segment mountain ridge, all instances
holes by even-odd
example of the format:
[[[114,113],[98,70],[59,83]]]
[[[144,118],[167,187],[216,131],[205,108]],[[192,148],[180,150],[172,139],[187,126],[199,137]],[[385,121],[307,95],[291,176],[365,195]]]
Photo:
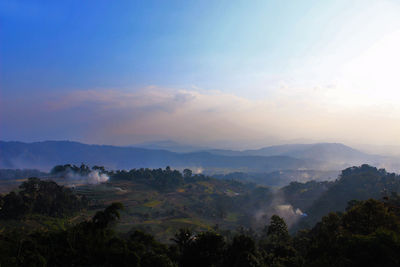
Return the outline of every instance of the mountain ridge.
[[[17,141],[0,141],[0,168],[35,168],[43,170],[47,170],[55,165],[68,163],[79,164],[84,163],[94,165],[103,165],[109,168],[127,169],[136,168],[162,168],[168,166],[179,169],[188,168],[193,168],[199,171],[206,171],[210,173],[227,173],[236,171],[247,172],[270,172],[284,170],[314,169],[319,170],[338,170],[366,163],[390,169],[382,163],[388,158],[382,156],[368,154],[339,143],[293,144],[270,146],[255,150],[246,150],[240,151],[211,149],[181,153],[163,149],[153,149],[138,147],[88,144],[72,141],[45,141],[28,143]]]
[[[79,164],[83,163],[95,165],[103,165],[110,168],[128,169],[133,168],[156,168],[168,166],[180,168],[194,167],[208,169],[239,169],[247,171],[270,171],[284,169],[290,169],[309,168],[315,166],[316,162],[300,160],[285,156],[273,156],[269,157],[255,156],[241,156],[235,157],[216,155],[206,151],[202,151],[189,153],[178,153],[165,150],[153,150],[142,148],[124,147],[105,145],[89,145],[71,141],[48,141],[28,143],[13,141],[8,142],[0,141],[0,168],[29,168],[48,169],[55,165],[68,163],[75,164]]]

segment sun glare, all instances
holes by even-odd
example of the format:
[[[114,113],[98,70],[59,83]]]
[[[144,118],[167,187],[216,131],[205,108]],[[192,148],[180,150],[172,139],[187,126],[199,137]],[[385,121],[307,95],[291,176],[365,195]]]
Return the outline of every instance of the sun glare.
[[[363,102],[366,98],[373,103],[378,101],[384,103],[396,103],[400,97],[400,77],[398,71],[400,68],[400,31],[387,35],[367,49],[358,56],[354,58],[344,65],[342,72],[343,78],[348,85],[353,87],[353,89],[362,94]]]

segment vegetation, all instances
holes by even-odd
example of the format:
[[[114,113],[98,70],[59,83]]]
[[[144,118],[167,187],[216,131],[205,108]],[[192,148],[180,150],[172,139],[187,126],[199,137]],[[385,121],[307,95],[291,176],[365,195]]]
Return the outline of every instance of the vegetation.
[[[229,237],[215,231],[208,231],[195,233],[187,229],[181,229],[175,235],[170,244],[164,244],[156,241],[154,237],[141,231],[135,230],[123,236],[116,233],[112,228],[120,217],[120,210],[124,207],[119,203],[113,203],[104,210],[96,213],[92,219],[79,223],[65,230],[28,232],[13,230],[0,232],[0,266],[173,266],[398,266],[400,262],[400,218],[397,212],[400,206],[394,206],[398,199],[394,201],[387,199],[383,202],[371,199],[354,203],[343,213],[331,213],[326,216],[310,230],[299,231],[297,235],[291,236],[284,220],[278,216],[273,215],[261,234],[255,236],[247,232],[237,232]]]
[[[219,180],[199,174],[193,175],[188,169],[182,173],[167,167],[166,169],[135,169],[128,171],[111,171],[106,173],[110,178],[109,182],[99,185],[82,185],[74,187],[75,192],[87,196],[92,207],[103,208],[111,202],[122,202],[126,208],[121,214],[121,221],[117,230],[127,232],[132,226],[153,234],[159,239],[167,241],[176,230],[182,227],[187,227],[197,230],[209,230],[217,224],[221,227],[234,230],[239,224],[249,228],[253,222],[253,213],[265,204],[270,202],[273,195],[272,191],[264,187],[258,187],[251,183],[246,184],[231,180]]]
[[[124,170],[115,172],[113,171],[108,173],[112,180],[125,180],[142,183],[160,191],[172,191],[184,184],[184,179],[200,180],[204,180],[206,178],[202,175],[199,175],[192,177],[191,173],[185,173],[185,178],[178,170],[173,170],[172,171],[170,167],[166,167],[164,170],[160,168],[158,169],[133,169],[129,171]]]
[[[333,180],[339,173],[339,171],[330,171],[314,170],[290,169],[286,170],[282,170],[264,173],[248,172],[233,172],[226,174],[216,174],[212,176],[220,179],[232,179],[244,182],[250,182],[266,186],[273,186],[282,187],[294,182],[322,181]]]
[[[0,219],[21,219],[28,215],[35,214],[57,217],[63,217],[72,215],[87,206],[86,197],[73,194],[72,190],[71,190],[52,181],[43,181],[37,178],[31,178],[21,184],[19,188],[20,190],[18,193],[12,192],[4,196],[0,196]]]
[[[316,199],[312,203],[309,208],[305,209],[308,215],[299,227],[310,227],[320,220],[322,216],[332,211],[344,211],[349,201],[354,200],[365,200],[370,198],[381,199],[388,196],[393,192],[400,192],[400,177],[393,173],[387,173],[384,169],[380,169],[367,165],[363,165],[359,167],[353,167],[343,170],[340,176],[335,182],[327,184],[321,184],[326,190]]]
[[[305,183],[296,182],[292,182],[287,186],[283,187],[280,191],[281,191],[284,197],[287,202],[304,211],[308,211],[308,210],[316,201],[320,199],[329,188],[334,185],[334,182],[324,181],[320,182],[314,181],[310,181]]]
[[[400,213],[399,176],[367,165],[345,169],[335,182],[321,182],[293,183],[277,191],[251,184],[246,184],[232,180],[221,180],[194,174],[188,169],[182,173],[169,169],[135,169],[128,171],[108,171],[101,167],[63,165],[53,169],[57,181],[66,184],[69,180],[61,175],[74,169],[82,175],[95,170],[109,176],[109,182],[96,185],[75,185],[71,187],[60,186],[55,182],[32,178],[22,183],[17,191],[0,196],[0,266],[365,266],[398,266],[400,262]],[[306,212],[308,216],[298,216],[293,225],[269,207],[280,204],[289,204]]]

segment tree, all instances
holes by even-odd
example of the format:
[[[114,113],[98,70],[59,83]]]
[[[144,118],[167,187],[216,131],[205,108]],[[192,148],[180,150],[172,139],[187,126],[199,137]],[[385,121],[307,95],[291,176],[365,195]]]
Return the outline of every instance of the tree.
[[[192,231],[186,228],[181,228],[176,234],[175,232],[174,238],[171,239],[177,246],[180,253],[182,253],[187,249],[188,249],[190,245],[191,245],[195,238],[195,237]]]
[[[397,231],[400,229],[399,222],[394,213],[390,212],[387,207],[385,207],[384,203],[373,199],[369,199],[369,200],[361,202],[350,209],[345,213],[342,220],[344,229],[349,231],[354,234],[358,234],[367,235],[375,232],[378,228],[383,227],[390,230]]]
[[[192,171],[189,169],[185,169],[184,168],[183,173],[184,178],[190,178],[192,175]]]
[[[288,230],[288,228],[283,218],[282,218],[277,215],[273,215],[270,220],[270,224],[269,225],[266,229],[266,234],[267,238],[274,242],[286,242],[289,240],[290,236]]]
[[[123,209],[123,207],[122,203],[116,202],[114,202],[103,211],[100,211],[96,213],[92,220],[95,225],[100,228],[105,228],[109,226],[115,222],[120,218],[120,215],[119,210]]]
[[[292,244],[292,241],[288,231],[288,228],[283,218],[276,215],[272,215],[269,226],[266,226],[264,230],[265,236],[260,242],[260,246],[264,253],[264,260],[267,265],[278,266],[291,266],[295,264],[296,260],[296,252]]]
[[[237,267],[253,267],[262,265],[262,260],[260,255],[258,252],[255,241],[252,237],[242,234],[234,236],[232,242],[228,246],[225,257],[224,266]]]
[[[225,248],[226,244],[224,238],[220,235],[214,232],[208,231],[207,232],[203,232],[197,235],[195,239],[188,248],[184,252],[180,262],[180,266],[191,266],[195,267],[212,266],[221,266],[224,256]]]

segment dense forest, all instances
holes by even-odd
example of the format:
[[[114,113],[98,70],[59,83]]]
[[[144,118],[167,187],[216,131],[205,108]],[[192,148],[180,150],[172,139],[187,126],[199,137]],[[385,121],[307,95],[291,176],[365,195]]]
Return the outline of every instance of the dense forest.
[[[113,203],[104,210],[96,213],[92,219],[81,222],[69,228],[51,231],[42,231],[36,230],[31,232],[14,230],[2,231],[0,235],[0,266],[398,266],[400,262],[400,205],[399,196],[388,198],[384,202],[371,199],[350,203],[345,213],[331,213],[325,216],[312,229],[299,231],[296,235],[290,236],[285,220],[274,214],[266,224],[261,234],[257,235],[249,231],[239,230],[230,235],[226,236],[217,230],[195,233],[188,229],[182,229],[177,232],[169,244],[160,243],[151,235],[135,230],[125,235],[119,235],[112,229],[120,216],[119,211],[124,207],[119,203]]]
[[[230,180],[217,179],[193,173],[188,168],[182,172],[170,169],[140,169],[109,171],[100,166],[68,165],[54,166],[51,172],[54,181],[32,178],[22,182],[18,189],[0,196],[0,266],[398,266],[400,262],[400,213],[400,176],[366,165],[344,169],[336,181],[330,182],[312,181],[304,183],[294,182],[278,190],[273,190],[267,187]],[[83,181],[72,177],[85,177],[93,172],[109,177],[108,181],[97,184],[78,184]]]

